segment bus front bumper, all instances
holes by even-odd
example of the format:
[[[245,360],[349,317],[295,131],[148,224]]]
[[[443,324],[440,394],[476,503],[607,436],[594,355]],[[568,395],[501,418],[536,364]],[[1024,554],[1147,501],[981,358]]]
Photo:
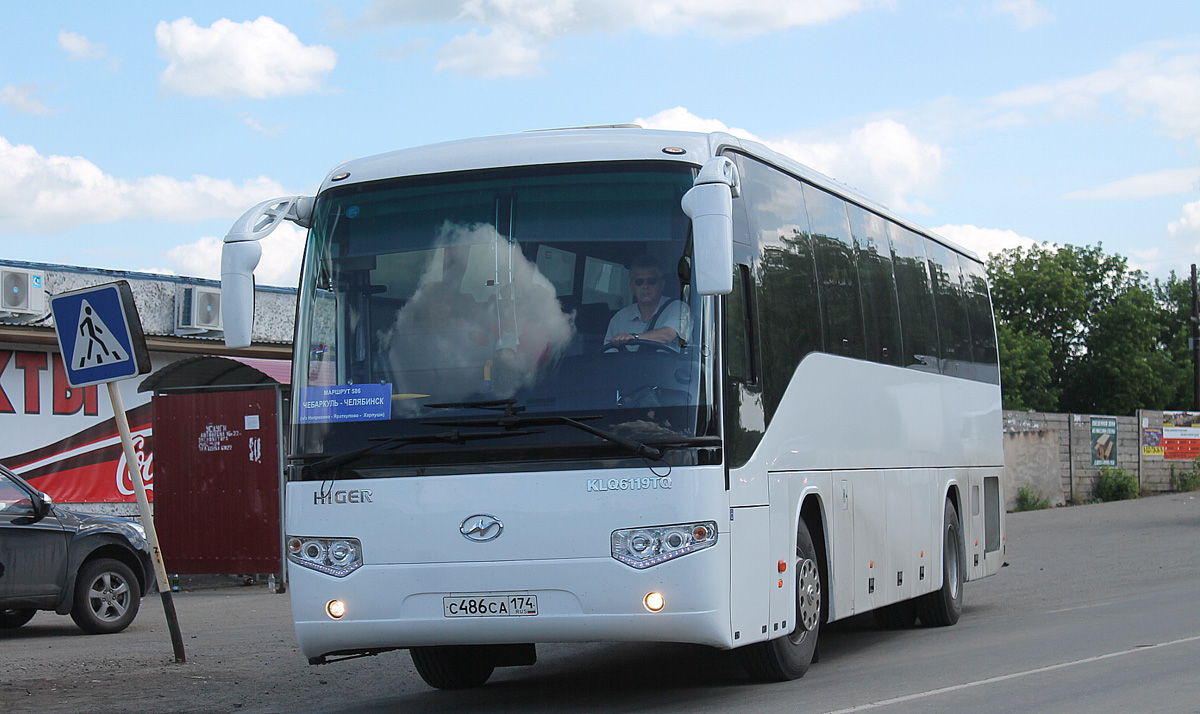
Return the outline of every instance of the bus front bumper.
[[[311,660],[328,654],[436,645],[598,641],[681,642],[728,648],[733,646],[730,625],[729,552],[720,541],[713,547],[640,571],[608,558],[588,558],[472,563],[448,563],[363,566],[344,578],[335,578],[289,563],[290,592],[297,636],[302,652]],[[448,615],[448,604],[476,598],[494,598],[491,602],[513,597],[536,596],[536,614]],[[649,611],[644,600],[651,592],[661,593],[665,604],[659,612]],[[326,606],[335,599],[344,603],[344,615],[334,620]]]

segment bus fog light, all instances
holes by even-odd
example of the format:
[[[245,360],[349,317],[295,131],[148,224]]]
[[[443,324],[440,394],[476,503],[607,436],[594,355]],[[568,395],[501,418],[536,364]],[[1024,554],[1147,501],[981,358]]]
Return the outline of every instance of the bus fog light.
[[[346,609],[345,602],[335,599],[328,602],[326,606],[326,611],[329,616],[334,619],[340,619],[345,615]]]
[[[635,569],[644,569],[693,552],[711,547],[716,543],[718,535],[715,521],[701,522],[617,530],[611,534],[611,553],[613,558]]]
[[[660,612],[665,606],[665,600],[662,594],[658,592],[649,592],[644,599],[644,605],[649,612]]]

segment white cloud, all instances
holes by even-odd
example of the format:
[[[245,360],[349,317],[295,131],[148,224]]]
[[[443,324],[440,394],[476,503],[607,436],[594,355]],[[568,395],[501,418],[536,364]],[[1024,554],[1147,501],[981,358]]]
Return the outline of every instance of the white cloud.
[[[107,49],[105,45],[93,42],[81,34],[65,31],[59,31],[58,42],[60,48],[67,52],[69,58],[73,60],[92,59],[100,59],[106,55]]]
[[[1188,168],[1184,169],[1170,169],[1137,175],[1091,188],[1070,192],[1061,197],[1067,200],[1125,200],[1177,194],[1195,191],[1200,185],[1200,169]]]
[[[292,287],[298,285],[306,231],[290,223],[283,223],[267,237],[261,240],[262,257],[255,271],[256,284]],[[224,239],[210,236],[201,238],[193,243],[177,246],[166,251],[162,255],[171,267],[165,270],[176,274],[220,280],[221,253]]]
[[[689,32],[725,39],[735,39],[824,23],[871,8],[892,6],[895,0],[749,0],[733,4],[724,0],[458,0],[439,2],[424,0],[371,0],[358,23],[369,28],[383,24],[463,24],[477,28],[455,38],[438,52],[438,68],[486,77],[540,74],[542,52],[552,42],[566,36],[617,32],[633,29],[661,36]]]
[[[39,90],[35,85],[27,83],[20,85],[9,83],[0,89],[0,103],[19,113],[33,115],[39,115],[53,113],[43,102],[38,95]]]
[[[1171,222],[1168,226],[1168,234],[1175,239],[1181,239],[1200,240],[1200,200],[1184,205],[1180,218],[1176,221]]]
[[[724,132],[750,140],[762,142],[763,140],[744,129],[736,128],[731,128],[719,120],[701,118],[688,111],[685,107],[680,106],[674,108],[661,111],[647,118],[636,118],[633,123],[649,129],[701,132],[703,133]]]
[[[930,213],[929,209],[911,194],[936,187],[942,173],[942,151],[940,145],[923,141],[904,125],[891,119],[872,121],[842,136],[813,141],[760,138],[743,129],[729,127],[719,120],[698,117],[683,107],[676,107],[633,122],[647,128],[705,132],[726,132],[742,138],[762,143],[820,172],[856,188],[872,199],[901,212]]]
[[[1133,117],[1152,116],[1166,135],[1176,139],[1200,142],[1200,37],[1191,39],[1156,43],[1119,57],[1108,67],[1087,75],[1019,88],[993,97],[986,113],[1010,126],[1042,120],[1056,120],[1088,114],[1102,114],[1113,102],[1126,114]]]
[[[287,193],[279,183],[266,177],[250,179],[238,184],[228,180],[195,175],[189,182],[166,176],[151,176],[130,180],[112,177],[83,157],[43,156],[32,146],[12,144],[0,136],[0,165],[6,168],[0,175],[0,194],[6,198],[0,205],[0,234],[46,235],[67,230],[80,225],[143,218],[171,221],[191,221],[219,217],[235,217],[248,207],[262,200]]]
[[[906,126],[890,118],[870,122],[844,136],[816,143],[776,142],[773,147],[820,171],[857,188],[867,195],[899,212],[931,213],[930,209],[912,195],[935,188],[941,177],[943,161],[941,145],[921,140]]]
[[[286,130],[284,124],[277,124],[265,125],[254,118],[250,116],[244,116],[243,121],[248,128],[265,137],[271,138],[279,136]]]
[[[539,63],[540,51],[526,46],[519,32],[510,27],[498,27],[488,34],[480,37],[474,30],[467,34],[455,37],[438,51],[436,70],[450,70],[485,79],[516,76],[533,76],[543,73]]]
[[[1036,0],[996,0],[994,8],[997,12],[1011,16],[1020,28],[1026,30],[1051,22],[1054,18],[1053,13]]]
[[[305,45],[285,26],[263,15],[256,20],[237,23],[227,19],[218,20],[209,28],[199,27],[191,18],[185,17],[170,23],[160,21],[155,31],[159,55],[170,63],[161,76],[161,86],[166,91],[192,96],[244,96],[258,99],[318,91],[325,76],[334,69],[337,59],[336,52],[327,46]]]
[[[984,228],[971,225],[944,225],[932,230],[936,233],[963,247],[968,248],[984,258],[1008,248],[1029,248],[1038,245],[1037,241],[1021,235],[1011,230]]]

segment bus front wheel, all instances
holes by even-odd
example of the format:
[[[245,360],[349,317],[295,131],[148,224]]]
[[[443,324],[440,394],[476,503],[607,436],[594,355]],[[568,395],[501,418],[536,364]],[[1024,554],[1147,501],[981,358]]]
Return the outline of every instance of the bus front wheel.
[[[818,556],[806,523],[801,518],[798,524],[795,569],[797,581],[796,622],[792,632],[776,639],[752,644],[741,649],[743,664],[751,678],[764,682],[793,680],[802,677],[815,659],[819,630],[825,616],[821,570],[818,565]]]
[[[411,658],[421,678],[430,686],[447,690],[472,688],[482,686],[491,676],[495,668],[495,663],[488,649],[478,646],[457,645],[459,646],[436,646],[414,647],[410,649]]]

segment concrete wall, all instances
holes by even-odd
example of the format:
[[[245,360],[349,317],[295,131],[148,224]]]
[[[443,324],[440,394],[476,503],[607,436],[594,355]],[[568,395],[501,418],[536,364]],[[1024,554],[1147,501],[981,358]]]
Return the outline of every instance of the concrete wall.
[[[1143,429],[1162,428],[1163,411],[1141,410],[1134,416],[1088,415],[1017,411],[1005,410],[1004,415],[1004,435],[1008,504],[1012,508],[1020,488],[1025,485],[1056,504],[1085,502],[1093,498],[1101,466],[1094,465],[1092,419],[1116,420],[1117,427],[1112,455],[1118,467],[1137,477],[1143,491],[1162,492],[1171,490],[1173,473],[1192,469],[1192,461],[1165,459],[1161,454],[1143,453]]]

